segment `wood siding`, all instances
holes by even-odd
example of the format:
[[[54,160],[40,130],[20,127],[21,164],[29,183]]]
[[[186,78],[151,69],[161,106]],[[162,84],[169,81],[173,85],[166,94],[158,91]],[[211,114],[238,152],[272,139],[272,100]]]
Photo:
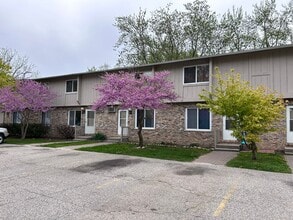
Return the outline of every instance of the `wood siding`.
[[[264,85],[282,94],[286,98],[293,98],[293,47],[262,51],[258,51],[246,53],[240,53],[232,55],[218,56],[207,58],[182,61],[161,64],[157,64],[153,66],[139,67],[129,71],[141,72],[162,71],[170,71],[169,81],[170,79],[174,84],[175,91],[179,97],[177,102],[200,102],[199,95],[203,89],[209,90],[213,82],[211,75],[210,78],[210,82],[194,84],[183,84],[183,73],[184,67],[197,65],[200,64],[210,64],[210,76],[214,71],[214,67],[218,67],[222,73],[229,72],[231,68],[240,73],[244,79],[250,81],[253,86]],[[95,89],[97,84],[102,84],[101,76],[104,74],[101,72],[99,73],[92,73],[68,76],[62,76],[39,81],[48,83],[48,84],[53,91],[57,93],[58,97],[55,103],[55,106],[90,106],[98,97],[98,93]],[[65,82],[72,79],[78,79],[78,92],[74,93],[65,93]]]
[[[241,73],[243,79],[250,81],[253,86],[263,85],[273,90],[282,94],[286,98],[293,98],[293,48],[285,48],[287,49],[269,51],[259,52],[247,54],[232,56],[218,57],[213,59],[213,65],[220,68],[221,73],[229,72],[231,68],[237,72]]]

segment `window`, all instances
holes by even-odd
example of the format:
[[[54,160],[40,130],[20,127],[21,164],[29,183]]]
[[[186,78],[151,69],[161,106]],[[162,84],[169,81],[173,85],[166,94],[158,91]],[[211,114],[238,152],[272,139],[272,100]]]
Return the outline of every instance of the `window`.
[[[153,110],[136,110],[136,122],[135,126],[137,129],[138,125],[139,121],[138,121],[140,117],[143,117],[143,128],[155,128],[155,111]]]
[[[49,111],[45,112],[42,112],[42,124],[45,125],[50,125],[51,123],[51,115]]]
[[[77,80],[70,80],[66,81],[66,93],[78,92],[77,91]]]
[[[186,130],[210,130],[210,111],[207,109],[190,108],[186,108],[185,118]]]
[[[208,64],[204,64],[202,65],[198,65],[190,67],[185,67],[184,70],[184,84],[194,83],[209,82],[209,66]]]
[[[77,125],[78,126],[82,125],[81,124],[81,111],[69,111],[68,114],[68,125],[73,126]]]
[[[22,115],[18,112],[13,112],[13,124],[20,124],[22,119]]]

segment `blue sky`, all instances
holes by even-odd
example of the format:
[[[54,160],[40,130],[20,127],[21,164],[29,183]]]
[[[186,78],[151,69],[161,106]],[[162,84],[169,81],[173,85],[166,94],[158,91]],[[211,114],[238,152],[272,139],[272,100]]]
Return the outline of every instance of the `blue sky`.
[[[65,74],[86,71],[88,67],[96,66],[98,67],[104,64],[109,64],[112,68],[116,63],[118,53],[113,48],[119,36],[117,29],[113,26],[115,17],[128,15],[139,12],[139,8],[151,11],[164,6],[169,2],[173,3],[174,8],[183,9],[183,4],[192,1],[188,0],[99,0],[0,0],[0,47],[10,48],[17,50],[20,55],[29,57],[30,62],[36,65],[40,77]],[[243,6],[244,10],[251,11],[252,5],[260,2],[253,0],[227,0],[223,1],[215,0],[208,0],[211,9],[219,14],[223,13],[233,6]],[[278,5],[286,4],[289,0],[278,0]]]

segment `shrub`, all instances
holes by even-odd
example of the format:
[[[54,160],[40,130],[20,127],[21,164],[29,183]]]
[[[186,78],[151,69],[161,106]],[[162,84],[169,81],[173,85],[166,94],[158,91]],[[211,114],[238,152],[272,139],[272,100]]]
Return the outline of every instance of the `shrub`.
[[[95,140],[106,140],[106,135],[102,133],[95,133],[97,134],[93,135],[92,139]]]
[[[45,137],[48,135],[50,128],[50,127],[46,125],[33,123],[34,124],[29,124],[26,136],[28,138],[40,138]],[[3,127],[7,128],[10,135],[10,136],[17,137],[21,137],[21,124],[14,124],[10,123],[8,124],[1,124],[0,126]]]
[[[50,129],[50,126],[41,124],[29,124],[29,127],[28,128],[26,137],[31,138],[40,138],[47,137]]]
[[[74,139],[75,135],[75,132],[74,127],[72,127],[68,125],[58,125],[57,128],[57,130],[62,137],[62,138],[69,139]]]

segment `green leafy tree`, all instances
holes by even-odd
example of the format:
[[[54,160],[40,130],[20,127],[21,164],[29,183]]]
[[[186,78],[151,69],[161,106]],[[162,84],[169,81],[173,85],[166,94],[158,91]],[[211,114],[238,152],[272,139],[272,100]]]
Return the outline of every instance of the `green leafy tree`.
[[[184,13],[185,24],[184,29],[185,29],[186,43],[186,49],[188,52],[190,57],[202,56],[211,54],[214,49],[214,37],[217,25],[217,20],[216,13],[211,10],[209,5],[208,5],[206,0],[196,0],[191,3],[184,4],[186,10]]]
[[[282,45],[290,43],[292,35],[292,16],[293,16],[292,12],[293,8],[292,9],[293,4],[291,0],[287,6],[283,6],[284,11],[277,11],[276,0],[265,0],[253,6],[254,9],[250,18],[250,26],[258,35],[257,41],[260,48],[266,47],[270,47]]]
[[[14,78],[10,75],[9,75],[11,68],[8,64],[4,63],[2,59],[0,57],[0,88],[4,87],[5,86],[9,86],[14,84]]]
[[[254,49],[256,46],[254,42],[256,42],[257,36],[256,32],[250,27],[249,18],[247,14],[243,12],[242,7],[238,8],[233,7],[231,12],[229,9],[223,15],[218,26],[218,31],[219,29],[218,35],[216,41],[220,42],[217,48],[218,48],[219,52],[230,52],[239,51],[247,49]]]
[[[172,4],[168,4],[166,7],[156,10],[152,14],[150,21],[150,30],[152,34],[150,34],[149,55],[149,62],[151,63],[164,61],[169,60],[175,60],[187,57],[186,48],[185,42],[186,43],[184,26],[185,22],[183,13],[176,10],[172,11],[170,8]]]
[[[198,105],[203,108],[208,108],[215,114],[231,118],[233,136],[240,140],[242,139],[242,132],[247,132],[246,140],[250,143],[249,146],[252,151],[252,159],[256,159],[257,148],[256,143],[260,141],[260,136],[265,133],[276,130],[276,124],[283,116],[284,108],[283,99],[277,93],[271,92],[264,86],[252,87],[248,81],[242,80],[239,73],[235,74],[233,70],[229,73],[222,75],[218,69],[216,69],[215,77],[217,84],[212,87],[212,91],[205,90],[200,94],[200,98],[206,103]]]
[[[131,64],[133,65],[144,64],[148,63],[148,55],[149,33],[149,22],[146,16],[146,10],[140,9],[139,13],[137,14],[127,16],[123,16],[115,18],[115,22],[114,26],[118,28],[120,35],[115,47],[119,52],[118,64],[122,64],[127,65]]]

